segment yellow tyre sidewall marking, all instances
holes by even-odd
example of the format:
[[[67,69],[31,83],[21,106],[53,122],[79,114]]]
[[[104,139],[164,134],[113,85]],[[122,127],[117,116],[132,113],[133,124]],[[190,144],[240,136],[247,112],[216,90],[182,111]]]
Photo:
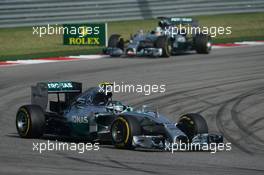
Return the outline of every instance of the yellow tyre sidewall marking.
[[[124,143],[125,145],[127,143],[130,135],[130,130],[129,125],[127,121],[128,120],[126,120],[122,117],[120,117],[116,120],[119,120],[123,122],[123,124],[124,122],[127,130],[127,132]],[[119,146],[124,146],[121,144],[119,144]]]
[[[186,116],[182,116],[181,119],[192,120],[190,118]]]
[[[184,121],[184,119],[188,121],[191,125],[194,125],[194,123],[189,117],[185,116],[181,117],[181,119],[183,119]]]
[[[30,124],[31,122],[30,117],[28,112],[25,108],[21,108],[20,111],[24,112],[24,113],[26,116],[28,121],[27,124],[27,128],[25,133],[21,135],[26,136],[28,133],[30,128]]]

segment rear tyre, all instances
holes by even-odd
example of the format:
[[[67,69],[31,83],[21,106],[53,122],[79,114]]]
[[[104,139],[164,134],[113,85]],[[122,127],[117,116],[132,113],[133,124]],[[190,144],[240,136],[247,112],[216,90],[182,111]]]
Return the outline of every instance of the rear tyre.
[[[40,106],[34,105],[24,105],[19,108],[16,115],[16,127],[19,135],[23,138],[39,138],[43,135],[44,131],[45,123],[45,119],[44,112]]]
[[[198,134],[208,133],[208,126],[206,121],[200,114],[192,113],[190,114],[186,114],[180,117],[179,121],[178,122],[177,127],[186,134],[189,140],[190,142],[194,136]]]
[[[197,53],[202,54],[209,54],[211,50],[212,46],[212,44],[211,37],[207,35],[201,34],[197,35],[196,35],[194,39],[194,46]]]
[[[156,41],[156,46],[157,48],[161,48],[162,50],[162,56],[160,57],[170,57],[171,53],[171,47],[170,42],[168,37],[164,36],[159,36]]]
[[[118,34],[114,34],[110,36],[108,43],[108,47],[115,48],[119,48],[124,51],[124,39],[119,37],[122,36]]]
[[[141,128],[136,118],[131,116],[127,117],[128,116],[121,116],[114,120],[114,121],[111,126],[111,132],[112,142],[115,147],[123,149],[132,149],[134,148],[132,144],[133,138],[133,136],[140,135],[141,135]]]

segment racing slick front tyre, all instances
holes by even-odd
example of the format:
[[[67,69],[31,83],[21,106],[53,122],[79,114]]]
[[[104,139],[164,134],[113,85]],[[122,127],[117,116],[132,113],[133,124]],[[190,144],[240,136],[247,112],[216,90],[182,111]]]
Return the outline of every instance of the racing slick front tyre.
[[[117,118],[116,118],[112,124],[111,127],[111,132],[112,142],[115,147],[122,149],[134,149],[133,145],[132,144],[133,140],[133,136],[140,135],[141,135],[141,128],[136,118],[131,116],[121,116]]]
[[[159,36],[156,41],[156,48],[160,48],[162,49],[162,53],[161,57],[170,57],[172,48],[171,47],[170,42],[168,37],[164,36]]]
[[[23,138],[39,138],[43,135],[44,131],[45,123],[45,117],[44,112],[40,106],[36,105],[24,105],[19,108],[16,115],[16,127],[19,135]]]
[[[195,36],[194,41],[194,46],[197,53],[202,54],[209,54],[211,50],[212,46],[212,44],[211,37],[207,35],[201,34],[199,34]]]
[[[194,136],[198,134],[208,133],[208,126],[206,121],[200,114],[194,113],[189,113],[191,114],[186,114],[180,117],[179,121],[178,122],[177,127],[186,134],[189,140],[190,142]]]

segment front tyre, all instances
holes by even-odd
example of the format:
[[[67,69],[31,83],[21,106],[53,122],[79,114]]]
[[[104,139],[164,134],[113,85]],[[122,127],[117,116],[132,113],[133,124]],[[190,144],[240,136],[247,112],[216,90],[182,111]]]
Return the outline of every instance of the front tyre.
[[[209,54],[211,50],[212,46],[212,41],[210,36],[202,34],[199,34],[195,36],[194,40],[194,44],[196,52],[200,54]]]
[[[161,57],[170,57],[172,48],[170,44],[169,38],[166,36],[159,36],[156,41],[156,48],[160,48],[162,49],[162,53]]]
[[[113,145],[118,148],[127,149],[132,149],[134,148],[132,144],[133,140],[133,136],[140,135],[141,135],[141,128],[136,118],[131,116],[121,116],[117,118],[116,118],[112,124],[111,127],[111,134]]]
[[[39,138],[43,135],[44,131],[45,123],[45,119],[44,112],[40,106],[34,105],[24,105],[19,108],[16,115],[16,126],[18,134],[23,138]]]
[[[190,142],[194,136],[198,134],[208,133],[208,126],[206,121],[200,114],[194,113],[190,113],[192,114],[186,114],[180,117],[179,121],[178,122],[177,127],[186,134],[189,140]]]

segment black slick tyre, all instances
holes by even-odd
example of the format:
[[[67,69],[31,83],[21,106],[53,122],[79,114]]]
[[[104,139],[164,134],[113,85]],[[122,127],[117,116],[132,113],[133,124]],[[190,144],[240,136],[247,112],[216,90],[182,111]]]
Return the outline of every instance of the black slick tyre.
[[[110,36],[108,43],[108,47],[113,48],[121,48],[119,49],[124,50],[124,39],[119,37],[122,36],[118,34],[114,34]]]
[[[114,121],[111,126],[111,132],[112,142],[115,147],[123,149],[132,149],[134,148],[132,144],[133,138],[133,136],[136,136],[141,134],[141,128],[136,118],[132,116],[118,116]]]
[[[189,140],[190,142],[194,136],[198,134],[208,133],[208,126],[206,121],[200,114],[194,113],[189,113],[191,114],[186,114],[180,117],[179,121],[178,122],[177,127],[186,134]]]
[[[34,105],[24,105],[19,108],[16,115],[16,125],[17,131],[20,137],[25,138],[39,138],[43,135],[44,131],[45,123],[45,117],[44,112],[40,106]]]
[[[170,57],[171,53],[171,47],[170,42],[168,37],[164,36],[159,36],[156,41],[156,48],[160,48],[162,49],[162,53],[161,57]]]
[[[195,36],[194,41],[194,46],[197,53],[202,54],[209,54],[211,50],[212,46],[212,44],[211,37],[207,35],[201,34],[199,34]]]

